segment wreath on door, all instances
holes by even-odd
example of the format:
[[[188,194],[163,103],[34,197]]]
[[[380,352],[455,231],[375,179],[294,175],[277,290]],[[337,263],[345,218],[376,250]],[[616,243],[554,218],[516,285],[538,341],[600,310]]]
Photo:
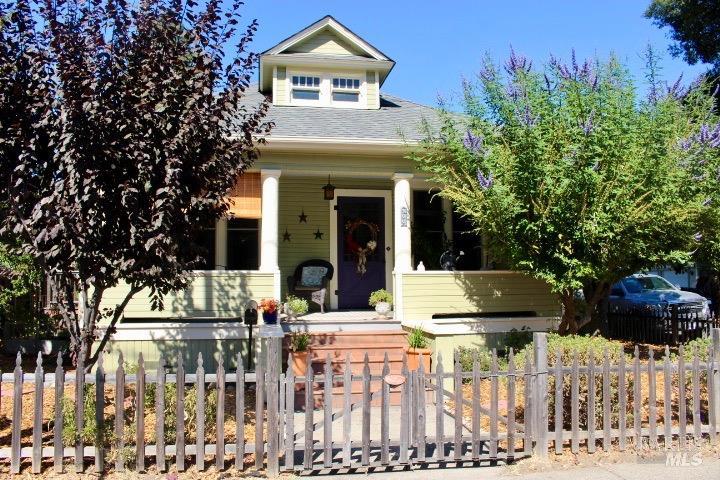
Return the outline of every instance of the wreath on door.
[[[367,272],[367,256],[373,254],[377,247],[378,234],[380,229],[378,225],[361,219],[356,219],[346,222],[345,227],[345,239],[346,251],[352,253],[355,257],[357,273],[362,276]]]

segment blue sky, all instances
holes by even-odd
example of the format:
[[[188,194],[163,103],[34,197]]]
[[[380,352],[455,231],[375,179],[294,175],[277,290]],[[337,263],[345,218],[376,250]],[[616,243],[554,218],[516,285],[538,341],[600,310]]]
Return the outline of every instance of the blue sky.
[[[568,59],[574,47],[579,58],[597,55],[603,59],[613,52],[621,58],[639,80],[643,81],[644,60],[640,55],[650,43],[662,57],[663,76],[672,83],[683,71],[686,84],[706,69],[701,65],[689,66],[683,60],[671,57],[667,50],[669,43],[667,29],[661,31],[642,15],[650,0],[446,0],[442,1],[378,0],[353,1],[345,0],[248,0],[244,16],[259,19],[260,27],[253,48],[257,51],[265,50],[327,14],[331,15],[396,61],[397,65],[383,86],[383,91],[421,103],[435,105],[439,94],[449,99],[457,92],[462,76],[470,77],[476,73],[486,52],[497,60],[506,58],[512,45],[515,50],[531,58],[536,65],[546,63],[550,53]]]

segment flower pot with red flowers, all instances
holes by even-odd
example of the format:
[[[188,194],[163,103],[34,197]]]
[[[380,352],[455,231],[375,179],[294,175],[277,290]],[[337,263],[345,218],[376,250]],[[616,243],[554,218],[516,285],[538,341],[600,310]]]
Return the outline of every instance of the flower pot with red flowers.
[[[265,324],[277,324],[278,313],[279,301],[275,299],[262,299],[259,304],[259,307],[262,311],[263,320]]]

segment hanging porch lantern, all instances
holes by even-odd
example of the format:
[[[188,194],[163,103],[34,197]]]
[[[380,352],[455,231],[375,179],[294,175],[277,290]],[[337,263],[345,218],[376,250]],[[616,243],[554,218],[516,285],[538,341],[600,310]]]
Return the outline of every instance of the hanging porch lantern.
[[[334,196],[335,186],[330,183],[330,176],[328,176],[328,183],[324,186],[322,187],[324,192],[324,199],[329,201],[334,199]]]

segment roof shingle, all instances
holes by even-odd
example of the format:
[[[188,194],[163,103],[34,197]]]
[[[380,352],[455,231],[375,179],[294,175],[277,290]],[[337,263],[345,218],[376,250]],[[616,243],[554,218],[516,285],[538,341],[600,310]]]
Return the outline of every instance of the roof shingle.
[[[425,138],[426,133],[423,125],[425,121],[434,131],[440,124],[437,112],[434,108],[414,103],[391,95],[381,94],[380,109],[376,110],[341,108],[297,106],[283,106],[271,105],[266,120],[276,123],[269,138],[275,137],[305,139],[303,138],[337,139],[389,141],[415,143]],[[249,88],[243,102],[248,105],[260,104],[264,95]]]

